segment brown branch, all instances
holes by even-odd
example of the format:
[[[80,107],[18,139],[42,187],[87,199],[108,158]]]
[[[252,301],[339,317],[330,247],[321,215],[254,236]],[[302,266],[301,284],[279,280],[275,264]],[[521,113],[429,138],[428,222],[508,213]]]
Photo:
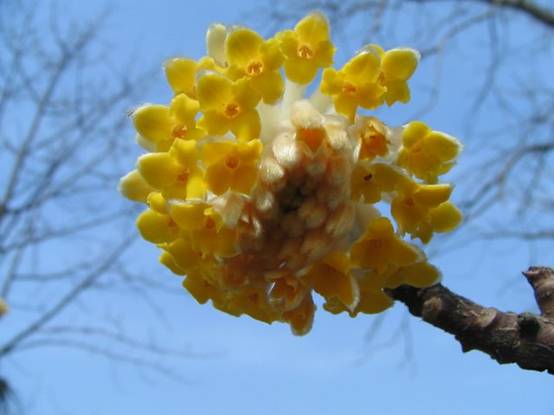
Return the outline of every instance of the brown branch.
[[[404,303],[411,314],[453,335],[461,345],[464,352],[479,350],[487,354],[500,363],[515,363],[523,369],[542,371],[554,374],[554,272],[551,268],[532,267],[524,274],[533,288],[538,305],[542,312],[541,316],[530,313],[503,312],[496,309],[481,306],[449,290],[441,284],[426,288],[416,288],[404,285],[394,289],[388,289],[387,293],[393,298]]]

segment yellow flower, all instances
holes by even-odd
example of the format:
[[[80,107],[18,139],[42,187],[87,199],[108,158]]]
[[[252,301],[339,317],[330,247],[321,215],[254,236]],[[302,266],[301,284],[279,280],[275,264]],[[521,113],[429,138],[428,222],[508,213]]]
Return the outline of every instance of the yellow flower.
[[[168,214],[158,212],[152,209],[147,209],[138,216],[136,223],[140,233],[143,238],[148,241],[156,244],[172,242],[179,237],[179,229],[175,223]]]
[[[314,290],[328,301],[334,298],[338,299],[348,310],[353,310],[357,305],[360,299],[359,289],[356,281],[350,273],[350,261],[348,257],[345,253],[335,252],[328,255],[322,260],[314,265],[308,272],[305,277],[313,286]]]
[[[303,335],[310,331],[312,326],[316,307],[311,294],[307,294],[300,305],[295,309],[288,311],[283,314],[283,320],[289,323],[294,335]]]
[[[389,308],[393,305],[393,300],[383,292],[383,277],[375,272],[367,271],[361,274],[358,279],[358,283],[360,288],[360,302],[350,315],[354,317],[359,313],[370,314],[374,314],[379,313]]]
[[[371,160],[377,157],[383,157],[387,155],[389,151],[389,142],[388,137],[389,133],[384,123],[379,120],[375,117],[371,117],[361,116],[356,122],[353,133],[359,140],[360,150],[358,158],[360,160]]]
[[[384,286],[387,288],[395,288],[401,285],[406,284],[411,286],[423,288],[431,286],[439,281],[441,277],[440,271],[434,266],[425,261],[420,262],[396,269],[387,275],[385,281]]]
[[[205,135],[203,131],[196,127],[195,117],[199,109],[199,105],[197,101],[184,94],[178,94],[172,101],[169,107],[162,105],[146,105],[139,108],[132,113],[135,128],[142,139],[146,140],[147,144],[152,146],[155,151],[167,151],[176,139],[197,139],[201,138]]]
[[[239,79],[247,77],[252,88],[258,92],[266,104],[273,104],[282,96],[284,89],[284,83],[279,71],[283,58],[277,40],[273,39],[265,41],[258,33],[246,28],[239,28],[234,30],[227,36],[225,44],[226,59],[229,65],[226,73],[233,79]]]
[[[323,94],[332,96],[335,108],[337,112],[346,116],[351,120],[355,118],[356,111],[359,106],[369,109],[375,108],[382,104],[386,89],[380,82],[380,57],[379,53],[372,49],[367,49],[358,54],[349,61],[338,71],[333,68],[324,69],[320,89]]]
[[[146,182],[142,176],[137,170],[133,170],[121,179],[119,183],[118,189],[122,195],[131,200],[145,203],[149,194],[155,190],[155,189]]]
[[[390,106],[396,102],[407,103],[410,99],[410,91],[408,87],[407,82],[411,77],[415,71],[419,62],[420,56],[418,52],[409,48],[398,48],[385,51],[381,56],[382,82],[386,88],[385,99],[386,103]]]
[[[288,30],[278,33],[276,37],[280,44],[283,53],[285,57],[284,67],[286,75],[291,81],[301,84],[306,84],[312,81],[315,77],[319,68],[324,68],[332,65],[335,48],[330,39],[330,32],[327,20],[321,13],[312,13],[298,22],[294,30]]]
[[[138,159],[137,168],[141,175],[150,186],[161,191],[165,198],[169,199],[174,198],[182,199],[189,198],[201,198],[204,196],[206,189],[202,171],[198,165],[198,154],[196,141],[177,140],[173,144],[169,152],[151,153],[142,156]]]
[[[150,152],[138,158],[137,168],[120,180],[119,191],[126,197],[149,207],[136,218],[139,234],[162,250],[159,261],[174,274],[184,277],[183,286],[200,304],[208,302],[216,309],[235,316],[247,315],[264,323],[287,322],[295,334],[304,335],[311,329],[316,308],[313,297],[315,292],[324,298],[323,308],[331,313],[368,314],[380,312],[392,306],[393,301],[384,291],[406,283],[418,287],[431,286],[441,275],[415,244],[401,239],[410,236],[427,243],[435,232],[450,232],[461,222],[461,213],[450,200],[452,185],[438,183],[438,177],[450,169],[462,147],[455,138],[433,131],[418,121],[393,129],[376,117],[356,113],[360,109],[373,109],[385,103],[406,102],[411,98],[408,83],[418,64],[419,53],[407,48],[385,51],[378,45],[368,45],[339,69],[332,68],[334,50],[326,17],[314,12],[298,22],[293,30],[286,30],[267,40],[245,27],[214,24],[207,30],[207,56],[200,59],[175,58],[165,63],[165,74],[173,93],[170,105],[145,105],[132,113],[139,144]],[[308,98],[305,93],[314,89],[308,84],[317,78],[320,68],[324,68],[319,89]],[[391,219],[384,216],[388,204],[391,210]]]
[[[188,58],[174,58],[165,62],[164,67],[166,78],[173,91],[176,95],[183,93],[190,97],[190,98],[197,99],[197,94],[196,79],[198,72],[205,70],[222,71],[223,69],[218,66],[211,57],[204,57],[198,61]]]
[[[363,196],[364,203],[376,203],[380,201],[382,197],[382,193],[391,193],[407,185],[412,181],[397,168],[388,164],[382,163],[376,163],[360,162],[355,167],[351,176],[351,185],[352,199],[357,201]]]
[[[230,229],[224,225],[221,218],[214,210],[212,206],[204,202],[192,203],[175,203],[170,206],[170,216],[176,222],[179,227],[190,239],[192,248],[203,253],[208,253],[220,257],[228,257],[236,254],[236,243],[237,236],[236,229]]]
[[[284,312],[292,310],[299,306],[309,291],[309,287],[307,287],[303,281],[290,274],[284,276],[277,279],[274,284],[269,294],[269,302],[276,308]]]
[[[416,262],[422,258],[422,254],[419,249],[399,238],[394,232],[393,226],[387,218],[381,217],[371,222],[367,231],[352,247],[351,254],[351,261],[353,266],[373,270],[380,274],[384,273],[390,266],[396,267],[401,266],[406,266]]]
[[[440,184],[422,185],[414,183],[412,186],[406,188],[395,197],[391,203],[391,212],[398,224],[401,232],[408,232],[414,237],[419,237],[423,243],[429,242],[434,232],[447,232],[454,229],[461,221],[462,216],[459,210],[452,203],[448,201],[452,191],[451,185],[447,184]]]
[[[255,108],[261,98],[260,94],[252,88],[248,79],[240,79],[236,81],[232,81],[220,74],[212,73],[201,77],[198,83],[198,98],[203,115],[199,121],[199,125],[212,135],[222,135],[231,130],[241,141],[248,141],[259,137],[261,127],[259,115]]]
[[[425,124],[419,121],[414,121],[405,126],[402,135],[402,146],[397,158],[397,162],[400,166],[404,167],[417,177],[431,183],[435,183],[439,176],[449,171],[454,164],[457,157],[461,149],[460,143],[453,137],[441,132],[433,131]]]
[[[262,150],[262,145],[260,140],[253,140],[247,143],[229,141],[209,142],[204,145],[202,155],[202,159],[206,167],[206,181],[210,190],[219,196],[229,189],[241,193],[249,193],[257,179],[259,158]]]

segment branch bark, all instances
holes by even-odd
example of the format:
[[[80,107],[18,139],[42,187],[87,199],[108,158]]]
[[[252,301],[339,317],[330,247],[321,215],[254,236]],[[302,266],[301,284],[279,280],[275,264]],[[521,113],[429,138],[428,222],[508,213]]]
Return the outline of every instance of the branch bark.
[[[464,352],[479,350],[487,354],[501,364],[514,363],[524,369],[554,373],[554,269],[543,267],[532,267],[524,273],[534,292],[541,314],[504,312],[491,308],[482,306],[451,291],[441,284],[426,288],[417,288],[404,285],[394,289],[386,290],[387,294],[406,305],[411,314],[453,335],[461,345]]]

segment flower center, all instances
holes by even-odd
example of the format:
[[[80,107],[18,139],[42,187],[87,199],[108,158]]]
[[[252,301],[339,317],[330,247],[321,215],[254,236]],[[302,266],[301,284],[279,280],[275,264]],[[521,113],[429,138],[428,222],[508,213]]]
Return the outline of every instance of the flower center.
[[[207,217],[205,220],[205,228],[209,229],[213,229],[215,226],[215,222],[211,217]]]
[[[255,76],[260,75],[263,71],[264,67],[262,62],[258,61],[253,61],[247,66],[246,70],[247,74],[251,76]]]
[[[184,125],[177,125],[173,128],[172,132],[172,136],[175,138],[179,138],[181,139],[185,137],[188,131],[186,126]]]
[[[190,174],[190,173],[189,169],[184,169],[177,177],[177,181],[181,183],[186,183]]]
[[[349,82],[345,82],[342,88],[342,92],[345,94],[350,95],[354,95],[357,91],[357,89],[355,85]]]
[[[239,166],[240,162],[240,161],[237,156],[233,155],[230,155],[226,157],[225,161],[225,165],[228,169],[233,170],[237,168]]]
[[[224,113],[226,117],[230,118],[234,118],[240,113],[241,109],[239,105],[235,103],[229,103],[225,108]]]
[[[297,50],[297,55],[301,58],[305,59],[309,59],[313,58],[314,54],[313,50],[308,46],[304,44],[305,45],[300,45]]]

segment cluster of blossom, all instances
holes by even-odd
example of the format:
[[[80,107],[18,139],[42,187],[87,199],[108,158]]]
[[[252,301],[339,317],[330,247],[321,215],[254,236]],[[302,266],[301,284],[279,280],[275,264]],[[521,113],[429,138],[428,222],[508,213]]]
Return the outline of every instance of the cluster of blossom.
[[[453,166],[461,148],[459,141],[418,121],[393,129],[375,117],[357,114],[358,109],[373,109],[381,105],[410,101],[408,82],[419,61],[419,53],[406,47],[385,51],[377,45],[367,45],[340,69],[331,68],[335,51],[326,17],[315,12],[299,21],[293,30],[284,30],[267,40],[248,28],[213,25],[207,32],[207,56],[200,59],[176,58],[165,63],[165,73],[174,95],[169,105],[143,105],[132,113],[138,143],[149,152],[138,158],[136,169],[121,179],[120,190],[127,198],[148,205],[136,221],[142,237],[161,248],[160,262],[176,274],[184,277],[183,285],[200,304],[210,301],[218,309],[236,316],[245,314],[269,324],[275,321],[288,322],[296,335],[310,331],[316,307],[312,296],[314,292],[324,298],[323,308],[332,313],[379,313],[393,304],[382,289],[405,284],[421,287],[435,283],[441,275],[428,261],[420,248],[402,238],[408,235],[426,244],[436,232],[451,232],[461,221],[461,213],[449,199],[453,188],[437,180]],[[322,69],[321,82],[312,96],[306,98],[306,90]],[[391,212],[380,212],[375,204],[389,203]]]

